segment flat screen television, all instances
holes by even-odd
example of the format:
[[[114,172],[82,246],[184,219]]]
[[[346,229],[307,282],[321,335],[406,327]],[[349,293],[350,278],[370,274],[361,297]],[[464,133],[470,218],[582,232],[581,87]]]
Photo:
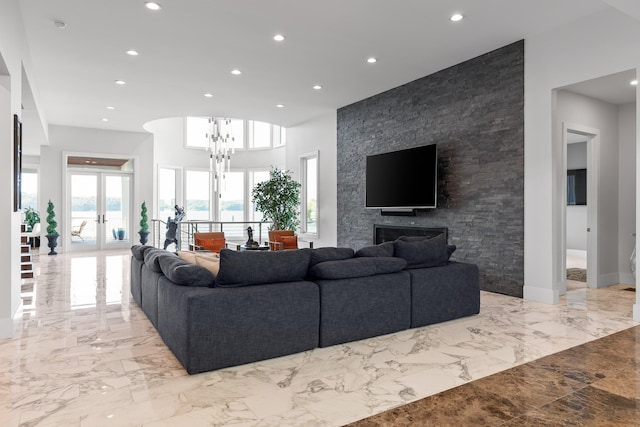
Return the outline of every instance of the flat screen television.
[[[436,144],[432,144],[414,148],[374,155],[366,156],[366,186],[365,207],[371,209],[396,210],[435,208],[437,200],[437,153]]]

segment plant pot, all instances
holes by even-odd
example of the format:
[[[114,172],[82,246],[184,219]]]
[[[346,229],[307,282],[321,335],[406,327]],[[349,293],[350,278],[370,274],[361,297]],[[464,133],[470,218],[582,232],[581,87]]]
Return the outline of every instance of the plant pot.
[[[144,231],[139,231],[138,233],[140,236],[140,242],[143,246],[144,245],[146,244],[148,240],[148,236],[149,232],[148,231],[142,232]]]
[[[50,253],[49,251],[48,255],[57,255],[57,251],[56,253],[55,249],[57,246],[57,240],[59,236],[60,235],[46,235],[46,236],[48,240],[48,246],[50,249]]]

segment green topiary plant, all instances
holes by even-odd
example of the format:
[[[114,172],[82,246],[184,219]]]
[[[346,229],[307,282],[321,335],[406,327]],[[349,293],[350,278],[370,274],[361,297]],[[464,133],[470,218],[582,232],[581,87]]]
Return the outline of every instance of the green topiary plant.
[[[252,200],[256,206],[256,210],[261,211],[266,219],[273,221],[272,230],[295,230],[299,224],[298,210],[300,206],[299,203],[301,184],[293,180],[290,171],[279,170],[278,168],[273,168],[270,172],[270,179],[256,184],[252,190]]]
[[[139,223],[140,225],[140,232],[144,233],[148,232],[149,227],[148,224],[148,220],[146,202],[141,203],[141,219]]]
[[[54,204],[49,199],[47,207],[47,212],[48,214],[46,218],[47,224],[47,235],[56,236],[60,236],[56,229],[57,227],[57,223],[55,220]]]

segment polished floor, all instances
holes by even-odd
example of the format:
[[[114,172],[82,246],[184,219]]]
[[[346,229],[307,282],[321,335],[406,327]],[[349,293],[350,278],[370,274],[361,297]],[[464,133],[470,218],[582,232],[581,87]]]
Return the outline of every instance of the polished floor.
[[[14,339],[0,340],[0,426],[335,426],[347,424],[430,396],[465,384],[480,387],[477,380],[635,326],[630,314],[636,295],[620,286],[594,290],[584,288],[569,292],[558,305],[551,306],[485,292],[481,293],[481,315],[426,327],[203,374],[188,376],[129,294],[129,256],[126,250],[40,257],[36,265],[36,279],[23,282],[24,318]],[[512,386],[530,387],[527,376],[521,381],[514,379]],[[567,385],[577,390],[580,378],[568,378]],[[516,406],[529,405],[523,398],[511,401]],[[500,381],[495,391],[508,390]],[[637,350],[628,363],[635,363]],[[635,398],[639,395],[636,383]]]

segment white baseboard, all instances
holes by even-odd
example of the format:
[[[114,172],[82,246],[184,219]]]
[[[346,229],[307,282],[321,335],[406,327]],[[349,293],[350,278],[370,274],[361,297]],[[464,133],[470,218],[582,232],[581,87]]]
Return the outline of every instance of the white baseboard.
[[[523,298],[527,300],[539,302],[547,304],[557,304],[559,301],[559,289],[553,289],[536,287],[528,285],[523,286]]]
[[[623,284],[627,284],[633,286],[635,286],[636,281],[632,273],[620,273],[620,278],[619,283]]]
[[[614,285],[620,283],[620,277],[619,273],[612,273],[608,274],[600,275],[599,279],[596,285],[596,287],[600,288],[609,286]]]
[[[14,336],[18,326],[23,316],[23,305],[21,300],[20,303],[16,310],[14,314],[11,318],[6,318],[0,319],[0,339],[8,338],[12,338]]]
[[[634,304],[633,309],[633,320],[637,322],[640,322],[640,304]]]

